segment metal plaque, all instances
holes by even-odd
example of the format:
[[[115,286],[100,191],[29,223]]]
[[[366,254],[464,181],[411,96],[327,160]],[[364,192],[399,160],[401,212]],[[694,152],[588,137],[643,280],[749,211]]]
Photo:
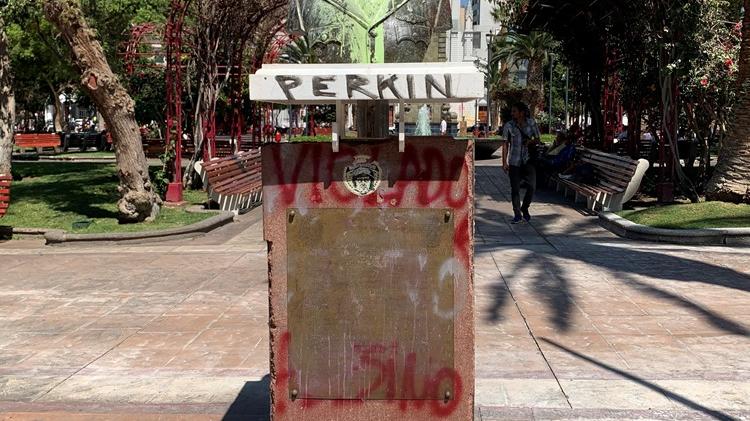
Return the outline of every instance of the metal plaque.
[[[384,400],[389,399],[450,399],[454,382],[454,276],[456,264],[453,258],[454,219],[450,209],[289,209],[287,217],[289,363],[291,398]]]

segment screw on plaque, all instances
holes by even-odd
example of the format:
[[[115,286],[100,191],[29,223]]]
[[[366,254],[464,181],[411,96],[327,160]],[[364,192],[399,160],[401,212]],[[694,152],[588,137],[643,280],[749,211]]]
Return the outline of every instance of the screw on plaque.
[[[445,223],[449,223],[451,221],[452,213],[450,211],[446,211],[444,216],[445,218]]]
[[[290,224],[293,223],[294,219],[296,215],[296,212],[293,210],[291,210],[288,215],[288,221]]]
[[[451,400],[452,395],[450,390],[446,390],[444,397],[444,402],[447,403]]]
[[[297,389],[293,389],[291,392],[291,400],[294,401],[297,399],[298,395],[298,391]]]

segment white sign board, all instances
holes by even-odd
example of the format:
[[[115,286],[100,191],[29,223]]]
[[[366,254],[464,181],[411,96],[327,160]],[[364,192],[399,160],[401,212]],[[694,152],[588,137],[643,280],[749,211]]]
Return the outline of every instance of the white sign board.
[[[265,65],[255,74],[250,76],[250,100],[279,103],[305,103],[320,104],[366,100],[385,100],[396,103],[457,102],[465,102],[484,97],[484,75],[471,63],[405,63],[403,64],[375,64],[361,65],[357,64],[273,65]]]

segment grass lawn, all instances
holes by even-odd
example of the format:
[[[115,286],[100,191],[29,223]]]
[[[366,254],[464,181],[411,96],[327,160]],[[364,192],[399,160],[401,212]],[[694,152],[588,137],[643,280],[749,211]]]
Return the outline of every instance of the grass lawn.
[[[11,188],[11,205],[5,217],[0,220],[0,225],[28,228],[48,228],[61,229],[75,233],[132,232],[164,229],[177,227],[195,223],[214,215],[187,213],[185,207],[177,208],[162,208],[159,216],[156,221],[149,223],[122,225],[118,224],[116,203],[119,198],[116,189],[118,182],[115,166],[110,164],[52,163],[41,162],[39,163],[14,163],[13,170],[24,178],[20,181],[14,181]],[[205,192],[185,191],[185,200],[190,204],[202,203],[206,198]]]
[[[102,151],[103,152],[95,151],[90,152],[81,152],[63,153],[55,156],[66,158],[80,158],[78,159],[87,158],[115,158],[114,152],[110,152]]]
[[[619,215],[638,224],[659,228],[678,229],[727,228],[750,227],[750,205],[739,205],[717,202],[704,202],[706,203],[672,205],[655,207],[642,210],[620,212]]]
[[[316,136],[299,136],[289,137],[289,142],[293,143],[312,142],[332,142],[332,136],[322,135]]]
[[[541,142],[547,144],[553,144],[556,138],[556,134],[542,134],[541,137]]]

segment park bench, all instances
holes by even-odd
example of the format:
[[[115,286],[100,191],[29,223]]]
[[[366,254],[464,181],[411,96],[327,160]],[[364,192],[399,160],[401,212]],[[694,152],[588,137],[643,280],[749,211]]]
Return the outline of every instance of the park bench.
[[[649,167],[649,161],[642,159],[637,161],[632,159],[589,149],[585,149],[580,152],[580,161],[593,167],[596,181],[588,183],[580,181],[557,178],[557,191],[563,190],[566,198],[572,190],[575,194],[575,199],[577,203],[581,198],[585,198],[589,209],[595,212],[598,208],[604,211],[616,212],[622,210],[623,204],[632,199],[639,189],[642,181]]]
[[[165,148],[165,139],[149,138],[143,138],[142,141],[144,152],[147,158],[152,158],[159,159],[164,154]],[[195,151],[194,146],[190,140],[183,140],[182,145],[182,158],[188,158],[193,156]]]
[[[231,136],[219,135],[221,136],[216,136],[215,143],[215,157],[220,158],[228,157],[234,154],[235,150],[235,143]]]
[[[62,142],[60,135],[52,133],[39,133],[37,134],[16,134],[14,137],[14,142],[16,147],[22,150],[34,148],[39,153],[43,152],[44,148],[53,148],[55,152],[59,152],[61,150]]]
[[[10,188],[12,180],[12,176],[9,174],[0,174],[0,218],[2,218],[7,212],[10,202]]]
[[[219,204],[221,210],[237,212],[255,207],[261,202],[262,196],[261,149],[257,149],[222,158],[216,158],[206,163],[200,162],[196,163],[195,169],[200,173],[211,200]]]
[[[160,158],[163,153],[164,155],[165,147],[165,140],[157,138],[147,138],[143,137],[142,141],[144,152],[147,158]]]

